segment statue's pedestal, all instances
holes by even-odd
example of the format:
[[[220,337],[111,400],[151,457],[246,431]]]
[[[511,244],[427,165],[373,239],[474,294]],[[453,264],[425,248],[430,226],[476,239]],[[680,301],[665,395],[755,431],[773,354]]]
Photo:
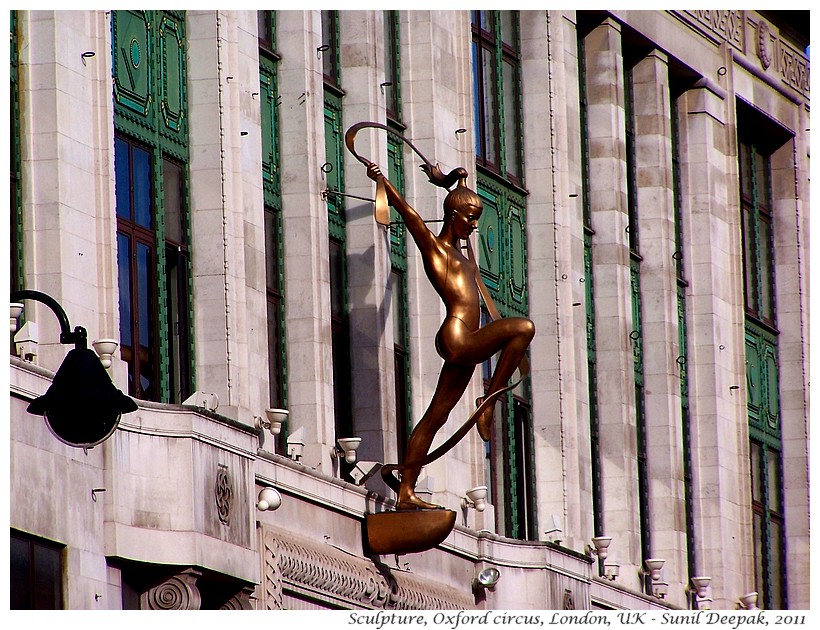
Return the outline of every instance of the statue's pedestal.
[[[370,552],[374,554],[402,554],[422,552],[431,549],[444,541],[453,529],[456,519],[456,511],[441,509],[426,509],[375,513],[366,516],[366,537]]]

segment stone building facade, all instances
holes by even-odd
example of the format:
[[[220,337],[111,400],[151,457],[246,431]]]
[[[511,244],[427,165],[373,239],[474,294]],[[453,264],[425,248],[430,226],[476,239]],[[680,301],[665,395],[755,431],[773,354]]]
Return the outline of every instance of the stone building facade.
[[[11,290],[32,289],[51,295],[92,339],[118,339],[110,376],[138,404],[108,440],[88,450],[62,443],[26,406],[46,391],[66,352],[54,316],[43,304],[29,300],[12,336],[10,366],[10,516],[14,607],[89,609],[172,608],[297,609],[590,609],[735,608],[751,592],[761,608],[809,609],[808,435],[809,431],[809,109],[808,12],[702,11],[11,11]],[[360,121],[377,121],[396,133],[367,128],[355,139],[358,152],[372,157],[427,221],[439,220],[445,192],[430,185],[400,133],[445,170],[464,165],[485,206],[476,243],[483,278],[504,316],[524,315],[536,324],[529,379],[496,407],[495,433],[487,445],[473,432],[444,457],[426,467],[418,487],[432,501],[458,512],[456,528],[440,546],[423,553],[384,557],[370,553],[362,531],[365,515],[390,509],[394,497],[371,470],[397,461],[433,393],[442,361],[432,349],[444,314],[415,246],[398,223],[385,230],[373,221],[373,184],[343,142],[345,129]],[[453,433],[485,390],[482,367],[441,434]],[[345,462],[336,439],[360,436],[357,466]],[[290,412],[280,434],[265,428],[270,407]],[[476,575],[492,567],[502,576],[491,591],[475,586]],[[487,486],[487,509],[477,511],[464,492]],[[282,505],[264,511],[259,494],[275,488]],[[606,558],[596,557],[592,537],[611,537]],[[647,560],[664,560],[660,576],[650,577]],[[711,578],[698,595],[695,577]]]

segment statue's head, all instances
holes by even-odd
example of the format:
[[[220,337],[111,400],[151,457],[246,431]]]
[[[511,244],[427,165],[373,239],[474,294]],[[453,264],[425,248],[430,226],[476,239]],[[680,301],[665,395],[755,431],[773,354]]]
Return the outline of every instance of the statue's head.
[[[483,204],[478,194],[466,185],[466,178],[461,178],[455,188],[448,193],[443,203],[445,221],[451,217],[453,213],[471,206],[474,207],[483,208]]]

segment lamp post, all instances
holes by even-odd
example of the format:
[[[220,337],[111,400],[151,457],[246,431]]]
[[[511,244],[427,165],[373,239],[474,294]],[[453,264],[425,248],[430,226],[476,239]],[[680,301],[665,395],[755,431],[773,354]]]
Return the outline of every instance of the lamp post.
[[[48,428],[61,441],[71,446],[83,448],[90,448],[108,439],[117,427],[122,413],[134,412],[138,407],[135,402],[115,387],[97,355],[94,351],[87,348],[87,331],[79,325],[72,331],[66,313],[57,301],[47,294],[33,290],[22,290],[11,293],[10,300],[13,304],[29,300],[39,301],[49,307],[58,319],[60,327],[60,343],[74,345],[56,372],[51,385],[44,395],[32,401],[27,408],[28,413],[44,416]]]

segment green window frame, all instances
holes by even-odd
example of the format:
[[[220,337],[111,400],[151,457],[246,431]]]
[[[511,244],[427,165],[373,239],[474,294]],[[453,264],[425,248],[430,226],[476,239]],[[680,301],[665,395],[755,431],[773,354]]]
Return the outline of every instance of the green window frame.
[[[23,225],[22,206],[22,175],[21,142],[19,64],[19,35],[18,26],[19,22],[18,11],[12,10],[10,17],[10,116],[11,120],[10,171],[10,291],[16,291],[24,288]]]
[[[180,403],[190,395],[195,379],[191,273],[186,68],[185,13],[170,11],[113,11],[111,22],[114,95],[115,157],[118,229],[118,264],[120,283],[121,352],[129,367],[129,394],[167,403]],[[146,332],[147,361],[143,362],[142,351],[133,346],[129,355],[124,339],[135,339]],[[139,384],[143,366],[153,381],[145,391]],[[148,157],[139,166],[131,160],[135,146],[142,161],[144,152]],[[139,292],[136,287],[151,283],[152,289]],[[146,169],[136,180],[133,168]],[[132,189],[135,181],[140,182],[139,191]],[[149,212],[148,216],[136,216],[137,212]],[[128,157],[121,149],[128,146]]]
[[[280,58],[276,51],[276,11],[261,10],[257,12],[258,22],[261,132],[262,136],[262,182],[264,205],[264,227],[266,274],[266,292],[268,355],[269,403],[272,408],[288,408],[286,330],[284,280],[284,243],[282,221],[281,183],[280,179],[278,65]],[[286,422],[274,441],[277,452],[284,452],[286,447],[285,440],[288,430]]]
[[[476,160],[477,164],[518,186],[523,183],[523,162],[521,96],[521,61],[519,41],[519,11],[481,11],[471,11],[473,82],[473,116]]]

